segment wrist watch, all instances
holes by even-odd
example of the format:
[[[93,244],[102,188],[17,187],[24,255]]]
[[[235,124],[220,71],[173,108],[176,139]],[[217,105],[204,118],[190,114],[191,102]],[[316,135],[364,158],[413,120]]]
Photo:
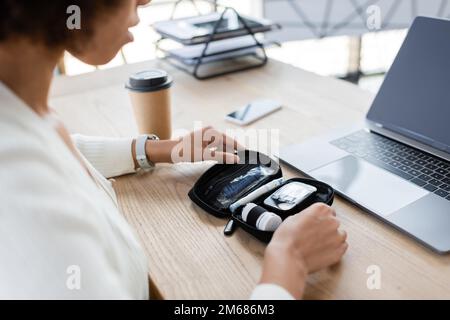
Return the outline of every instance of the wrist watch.
[[[155,165],[153,162],[148,159],[146,151],[146,143],[148,140],[157,141],[160,139],[155,135],[140,135],[136,140],[136,159],[138,163],[140,168],[145,171],[149,171],[153,169]]]

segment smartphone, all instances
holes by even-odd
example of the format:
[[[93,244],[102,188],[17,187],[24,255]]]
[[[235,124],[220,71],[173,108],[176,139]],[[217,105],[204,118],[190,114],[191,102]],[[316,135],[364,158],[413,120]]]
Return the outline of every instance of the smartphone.
[[[280,103],[275,101],[269,100],[259,100],[250,103],[246,106],[236,111],[231,113],[226,116],[226,120],[243,126],[249,124],[270,114],[278,110],[282,107]]]

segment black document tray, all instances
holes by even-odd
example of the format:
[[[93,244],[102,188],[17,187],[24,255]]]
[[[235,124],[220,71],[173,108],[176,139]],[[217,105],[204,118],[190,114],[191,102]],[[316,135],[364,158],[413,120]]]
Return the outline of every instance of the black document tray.
[[[237,210],[233,213],[226,207],[220,207],[216,201],[217,196],[223,188],[225,186],[236,178],[255,168],[262,166],[269,168],[273,171],[271,175],[244,194],[244,196],[263,185],[271,181],[282,177],[282,171],[280,165],[276,161],[261,153],[250,151],[246,151],[239,154],[242,163],[229,165],[225,164],[216,164],[204,173],[189,192],[189,196],[192,201],[208,213],[217,217],[230,220],[225,229],[225,235],[231,235],[237,227],[240,227],[260,240],[267,243],[271,240],[274,232],[261,231],[249,225],[241,219],[241,210]],[[298,178],[286,180],[283,185],[294,181],[296,181],[317,187],[317,192],[294,208],[288,211],[275,210],[272,208],[267,208],[263,203],[265,199],[282,186],[265,194],[253,202],[279,215],[283,220],[290,216],[298,213],[315,203],[324,203],[332,206],[334,198],[334,192],[333,188],[326,184],[317,180]]]

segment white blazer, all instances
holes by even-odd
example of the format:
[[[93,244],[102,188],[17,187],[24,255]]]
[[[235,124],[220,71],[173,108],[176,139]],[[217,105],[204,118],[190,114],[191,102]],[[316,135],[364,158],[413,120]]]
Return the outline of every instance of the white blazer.
[[[95,181],[88,174],[54,129],[52,123],[40,117],[0,82],[0,299],[149,299],[147,259],[134,233],[119,211],[116,196],[111,184],[106,178],[134,172],[134,164],[131,153],[131,139],[114,139],[74,136],[74,141]],[[292,299],[284,288],[269,284],[256,287],[251,298],[260,299]]]

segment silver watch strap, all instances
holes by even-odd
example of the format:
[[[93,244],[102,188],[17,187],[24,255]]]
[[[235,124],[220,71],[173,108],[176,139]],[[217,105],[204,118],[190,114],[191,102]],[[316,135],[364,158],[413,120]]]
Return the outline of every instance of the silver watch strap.
[[[146,151],[146,142],[149,140],[159,140],[159,138],[155,135],[140,135],[136,140],[136,159],[141,169],[145,171],[151,170],[155,167],[154,163],[153,163],[148,159]]]

